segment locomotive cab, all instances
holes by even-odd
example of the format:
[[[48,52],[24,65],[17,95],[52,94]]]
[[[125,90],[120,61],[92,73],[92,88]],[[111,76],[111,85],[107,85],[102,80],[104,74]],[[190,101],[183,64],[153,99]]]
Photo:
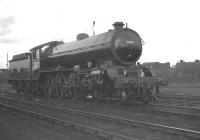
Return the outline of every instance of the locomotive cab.
[[[40,63],[41,49],[39,48],[34,49],[30,50],[32,61],[32,73],[35,74],[39,71],[40,67]]]

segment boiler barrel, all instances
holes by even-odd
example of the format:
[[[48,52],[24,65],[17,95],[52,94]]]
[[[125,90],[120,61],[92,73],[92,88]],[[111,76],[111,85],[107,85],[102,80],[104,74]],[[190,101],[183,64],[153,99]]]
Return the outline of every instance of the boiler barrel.
[[[123,29],[114,30],[84,39],[83,40],[75,41],[60,45],[56,46],[48,57],[50,59],[46,61],[48,61],[52,63],[71,65],[78,65],[83,64],[89,61],[108,60],[112,60],[117,63],[124,65],[130,65],[134,63],[138,60],[141,55],[142,51],[142,45],[140,37],[136,32],[130,29],[126,28],[121,28]]]

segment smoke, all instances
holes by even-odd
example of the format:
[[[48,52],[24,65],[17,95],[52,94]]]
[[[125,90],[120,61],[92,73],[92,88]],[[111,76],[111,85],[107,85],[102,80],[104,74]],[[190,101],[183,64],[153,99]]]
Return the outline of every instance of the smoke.
[[[10,26],[16,23],[15,18],[14,16],[8,16],[6,17],[0,17],[0,43],[7,43],[5,44],[10,43],[15,43],[19,42],[19,40],[14,38],[15,39],[7,37],[7,35],[9,35],[12,31],[12,26]]]
[[[5,68],[3,61],[4,62],[3,56],[0,55],[0,69],[3,68]]]
[[[0,43],[8,44],[9,43],[18,43],[20,41],[17,39],[12,39],[4,38],[0,38]]]
[[[3,36],[4,36],[11,32],[12,30],[11,31],[11,26],[9,26],[15,23],[15,20],[13,16],[9,16],[7,17],[0,18],[0,37]]]

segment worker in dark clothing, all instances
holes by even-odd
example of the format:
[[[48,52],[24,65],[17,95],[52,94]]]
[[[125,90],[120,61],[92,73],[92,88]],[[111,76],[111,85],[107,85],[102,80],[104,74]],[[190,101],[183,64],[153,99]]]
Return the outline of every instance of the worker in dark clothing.
[[[153,77],[152,73],[151,72],[149,69],[143,66],[138,62],[137,61],[137,66],[139,74],[139,77],[137,77],[141,79],[140,82],[142,82],[142,86],[143,86],[143,82],[142,78],[145,77]],[[157,100],[158,100],[158,98],[154,92],[154,86],[151,86],[152,95],[154,102]],[[157,93],[157,84],[155,88],[156,90]]]
[[[153,76],[149,69],[141,65],[140,62],[137,62],[137,65],[138,69],[140,72],[141,77],[152,77]]]
[[[142,69],[145,75],[145,77],[152,77],[153,76],[149,69],[143,66]]]

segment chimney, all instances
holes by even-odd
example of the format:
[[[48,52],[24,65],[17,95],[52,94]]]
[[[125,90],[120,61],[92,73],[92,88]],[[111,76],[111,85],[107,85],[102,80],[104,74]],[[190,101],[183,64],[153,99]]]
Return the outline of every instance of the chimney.
[[[184,63],[184,60],[180,60],[180,63]]]
[[[115,30],[123,28],[124,24],[123,22],[114,22],[116,23],[112,24],[113,25]]]

